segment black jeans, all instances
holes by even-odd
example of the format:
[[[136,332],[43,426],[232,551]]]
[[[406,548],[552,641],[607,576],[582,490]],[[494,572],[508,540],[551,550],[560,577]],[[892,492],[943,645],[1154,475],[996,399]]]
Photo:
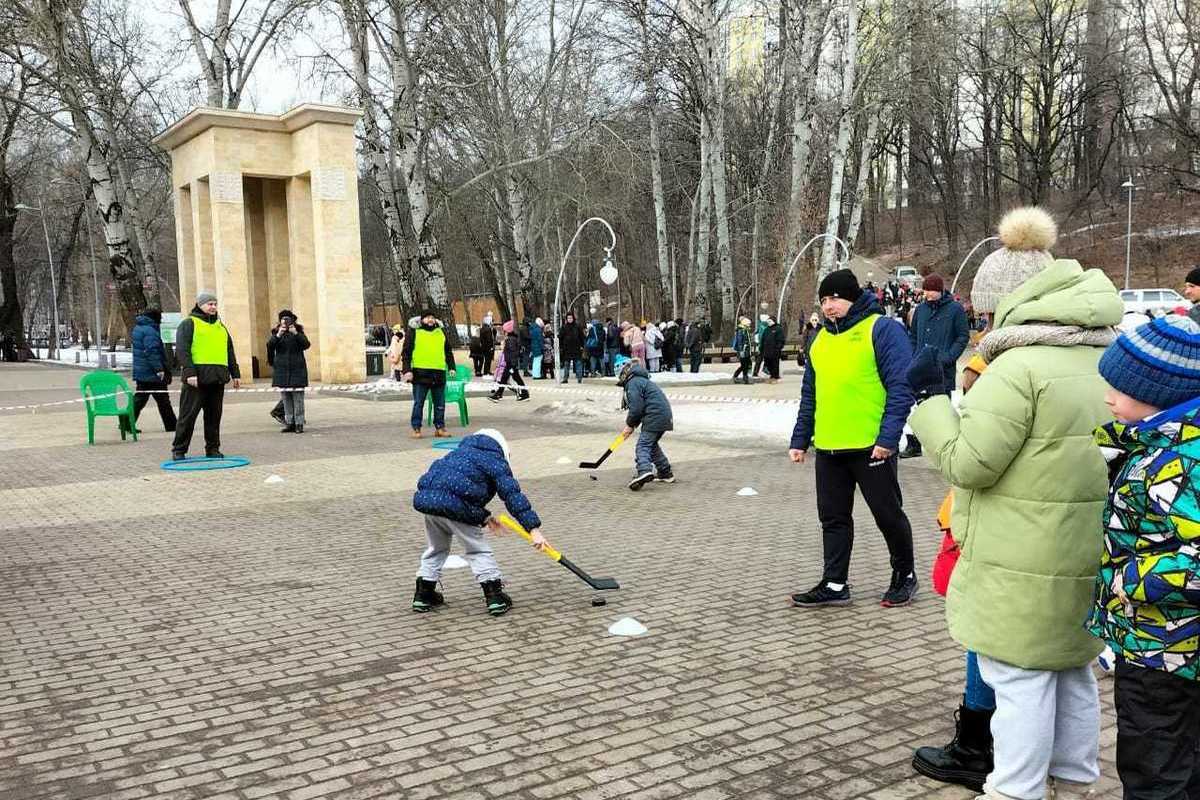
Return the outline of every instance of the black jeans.
[[[1118,659],[1115,674],[1114,691],[1118,725],[1116,763],[1124,789],[1123,800],[1200,800],[1200,683],[1159,670],[1142,668]]]
[[[815,468],[818,513],[823,535],[824,568],[823,577],[826,582],[846,583],[854,537],[853,511],[855,486],[860,490],[888,547],[892,570],[906,575],[914,571],[913,543],[911,525],[903,509],[903,502],[898,477],[898,461],[895,454],[883,461],[871,461],[871,450],[830,452],[817,450]]]
[[[758,377],[761,371],[765,359],[760,351],[754,355],[753,372],[753,377]]]
[[[780,356],[764,356],[764,363],[771,379],[778,380],[780,377]]]
[[[180,410],[172,449],[174,453],[186,454],[190,445],[196,421],[202,410],[204,415],[204,433],[206,454],[220,451],[220,424],[223,408],[224,384],[202,384],[195,389],[185,382],[182,387],[180,403]]]
[[[485,356],[477,354],[471,356],[473,362],[474,372],[476,377],[482,377],[485,373]]]
[[[693,351],[690,355],[690,372],[695,373],[700,372],[701,364],[703,360],[703,350],[698,351]]]
[[[167,392],[168,384],[161,381],[146,382],[137,380],[136,385],[137,392],[133,401],[135,422],[151,397],[155,400],[165,431],[172,432],[176,430],[177,423],[176,416]],[[153,394],[143,392],[154,392]]]
[[[742,376],[743,383],[750,384],[750,379],[751,361],[749,357],[745,358],[741,358],[739,367],[734,371],[732,378],[735,383],[739,380],[739,375]]]

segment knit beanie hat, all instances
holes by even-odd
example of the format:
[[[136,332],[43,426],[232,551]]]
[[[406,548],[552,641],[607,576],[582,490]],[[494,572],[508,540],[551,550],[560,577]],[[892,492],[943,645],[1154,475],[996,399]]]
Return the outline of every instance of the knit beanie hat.
[[[850,269],[841,269],[832,272],[819,283],[818,298],[835,297],[853,302],[859,299],[862,293],[857,278]]]
[[[1200,265],[1190,270],[1185,278],[1185,282],[1194,285],[1200,286]]]
[[[924,277],[921,288],[925,291],[932,291],[941,292],[945,291],[944,280],[939,274],[933,273]]]
[[[1099,372],[1111,387],[1135,399],[1161,409],[1167,409],[1200,396],[1200,325],[1185,316],[1170,315],[1153,321],[1121,334],[1115,342],[1107,348],[1099,363]]]
[[[997,231],[1003,247],[984,258],[972,283],[971,301],[975,311],[983,313],[994,313],[1005,296],[1042,270],[1053,257],[1049,251],[1057,239],[1057,225],[1048,213],[1037,207],[1023,207],[1008,212],[1000,221]]]
[[[208,291],[200,291],[196,297],[196,306],[201,306],[208,302],[216,301],[218,299],[216,295]]]
[[[510,458],[510,453],[509,446],[505,437],[497,430],[488,428],[477,430],[477,435],[489,437],[499,444],[504,454],[506,460]]]

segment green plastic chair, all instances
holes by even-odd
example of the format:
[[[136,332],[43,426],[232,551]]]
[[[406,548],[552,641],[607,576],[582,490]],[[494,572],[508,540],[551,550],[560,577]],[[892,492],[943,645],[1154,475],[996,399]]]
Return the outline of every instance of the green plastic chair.
[[[454,371],[447,370],[447,378],[445,394],[445,404],[457,403],[461,427],[467,428],[469,424],[469,413],[465,391],[465,387],[470,381],[473,376],[473,368],[465,365],[458,365]],[[430,392],[428,403],[427,424],[432,426],[434,407],[433,396]]]
[[[126,433],[130,433],[134,441],[138,440],[133,404],[134,394],[126,380],[117,372],[109,370],[95,370],[84,374],[80,380],[80,387],[87,415],[88,439],[89,445],[94,444],[95,421],[96,417],[116,417],[127,422],[127,427],[120,427],[121,439],[126,440]]]

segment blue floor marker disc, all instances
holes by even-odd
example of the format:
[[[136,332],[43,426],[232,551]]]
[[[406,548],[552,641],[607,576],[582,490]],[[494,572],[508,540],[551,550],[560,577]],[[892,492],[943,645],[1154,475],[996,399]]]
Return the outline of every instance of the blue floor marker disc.
[[[247,466],[251,461],[247,458],[238,456],[226,456],[219,458],[197,457],[189,457],[179,461],[173,460],[162,462],[161,468],[170,471],[196,471],[237,468]]]
[[[433,449],[446,450],[456,450],[463,440],[462,438],[453,438],[451,439],[445,439],[435,440],[432,445]]]

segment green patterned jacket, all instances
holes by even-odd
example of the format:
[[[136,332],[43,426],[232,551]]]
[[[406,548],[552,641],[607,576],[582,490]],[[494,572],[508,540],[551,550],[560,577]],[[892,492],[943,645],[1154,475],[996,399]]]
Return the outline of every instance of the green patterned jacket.
[[[1105,641],[1118,657],[1140,667],[1166,671],[1191,680],[1200,680],[1200,399],[1167,410],[1137,425],[1109,423],[1096,430],[1096,440],[1110,465],[1111,489],[1104,513],[1105,549],[1096,583],[1096,600],[1088,622],[1089,632]]]

